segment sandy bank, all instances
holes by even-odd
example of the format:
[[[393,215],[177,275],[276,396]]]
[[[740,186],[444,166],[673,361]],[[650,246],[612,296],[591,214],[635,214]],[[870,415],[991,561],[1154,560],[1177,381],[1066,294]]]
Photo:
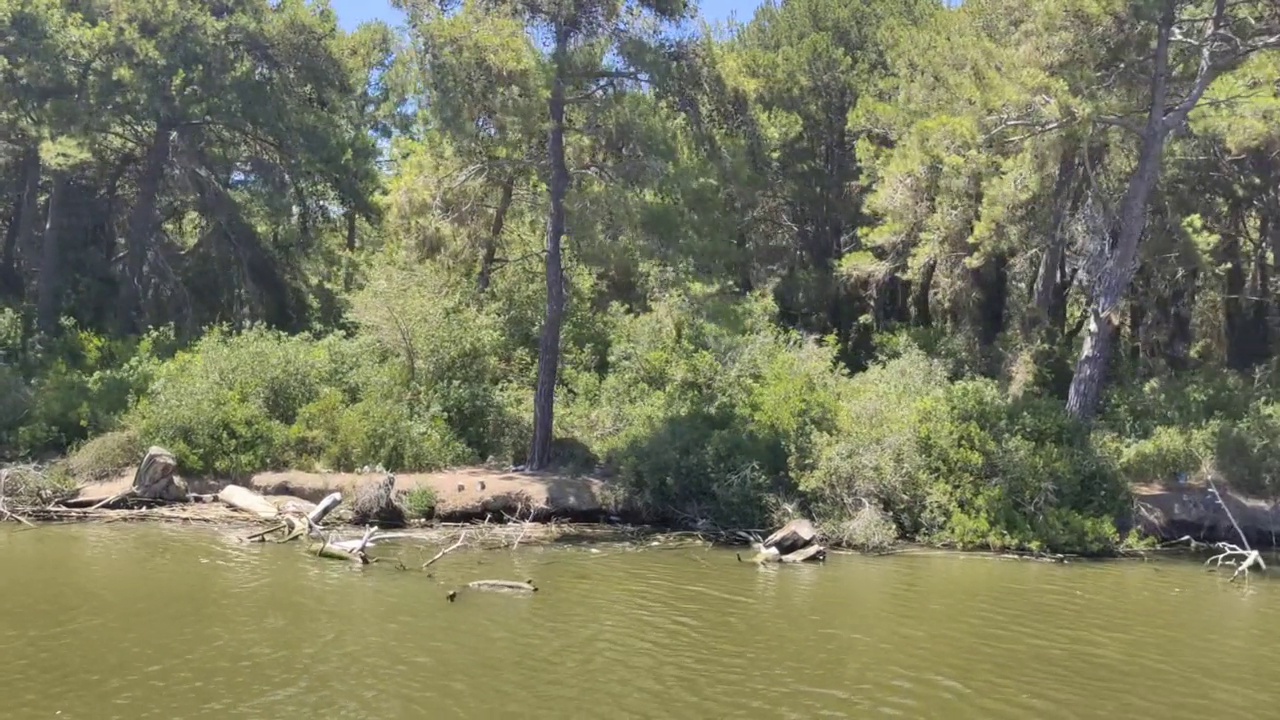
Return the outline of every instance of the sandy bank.
[[[437,498],[436,517],[447,520],[478,519],[490,514],[500,518],[504,513],[524,519],[532,512],[539,518],[551,517],[598,521],[609,514],[604,499],[604,482],[596,478],[549,473],[507,472],[483,468],[460,468],[440,472],[396,474],[396,489],[403,494],[419,488],[431,489]],[[342,492],[345,497],[351,497],[359,486],[378,482],[384,475],[375,473],[318,473],[288,471],[262,473],[234,482],[268,496],[294,497],[316,502],[333,491]],[[106,482],[91,484],[81,489],[79,497],[96,497],[113,495],[128,489],[132,479],[132,472]],[[215,493],[233,481],[201,478],[185,478],[191,491],[197,493]]]

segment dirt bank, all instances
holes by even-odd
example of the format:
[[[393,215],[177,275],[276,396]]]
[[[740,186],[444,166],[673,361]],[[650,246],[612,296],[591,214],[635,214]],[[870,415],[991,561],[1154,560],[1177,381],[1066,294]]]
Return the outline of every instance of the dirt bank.
[[[1238,544],[1238,537],[1227,514],[1207,484],[1192,481],[1178,486],[1148,485],[1135,487],[1135,524],[1146,533],[1168,541],[1190,535],[1204,542],[1225,541]],[[1280,501],[1241,495],[1220,485],[1222,500],[1255,547],[1274,547],[1280,534]]]
[[[559,518],[586,521],[602,520],[611,513],[603,499],[605,484],[597,478],[549,473],[505,472],[482,468],[462,468],[432,473],[396,474],[396,491],[406,493],[419,488],[432,489],[437,500],[436,517],[448,521],[463,521],[493,515],[501,519],[503,513],[526,520],[532,512],[536,519]],[[357,487],[378,482],[383,474],[288,472],[264,472],[236,482],[264,495],[295,497],[316,502],[335,490],[350,498]],[[80,497],[112,496],[129,488],[133,476],[130,472],[107,482],[92,484],[81,489]],[[215,493],[232,482],[228,480],[186,478],[190,491],[197,493]]]

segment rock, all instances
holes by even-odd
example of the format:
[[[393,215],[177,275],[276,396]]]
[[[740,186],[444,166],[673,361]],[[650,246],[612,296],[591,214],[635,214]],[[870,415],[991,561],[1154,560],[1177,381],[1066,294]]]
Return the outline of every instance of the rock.
[[[788,555],[811,545],[818,534],[816,529],[811,522],[805,519],[794,519],[768,537],[761,545],[765,550],[774,549],[781,555]]]

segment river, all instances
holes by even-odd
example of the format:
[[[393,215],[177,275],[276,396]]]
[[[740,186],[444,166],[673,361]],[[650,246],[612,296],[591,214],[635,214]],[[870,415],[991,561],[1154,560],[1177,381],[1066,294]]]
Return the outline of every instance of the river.
[[[1255,579],[1246,590],[1185,561],[1046,564],[964,556],[832,557],[825,565],[760,567],[738,562],[731,550],[613,546],[525,547],[512,551],[457,551],[433,565],[434,577],[376,566],[362,570],[306,556],[297,545],[239,545],[214,531],[164,526],[81,525],[0,531],[0,711],[7,720],[214,719],[298,717],[381,720],[514,717],[530,719],[673,718],[930,718],[1035,719],[1116,717],[1178,719],[1263,715],[1279,699],[1268,673],[1280,643],[1280,583]],[[465,591],[451,604],[445,592],[472,579],[534,579],[540,591],[526,597]],[[434,549],[414,549],[396,551],[420,564]]]

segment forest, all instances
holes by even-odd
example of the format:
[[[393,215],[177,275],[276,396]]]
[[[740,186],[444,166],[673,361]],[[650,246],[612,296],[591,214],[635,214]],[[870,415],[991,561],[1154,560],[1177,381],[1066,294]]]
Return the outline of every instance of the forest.
[[[1116,546],[1134,487],[1213,477],[1242,493],[1273,498],[1280,486],[1280,385],[1272,381],[1280,340],[1280,12],[1275,0],[964,0],[770,0],[744,23],[707,24],[685,0],[396,0],[408,19],[402,28],[372,22],[346,33],[324,0],[0,0],[0,462],[61,461],[75,477],[93,478],[132,464],[149,444],[174,451],[185,474],[236,477],[271,468],[426,470],[483,463],[606,475],[624,505],[646,519],[753,527],[802,506],[844,545],[868,547],[899,537],[952,546],[1097,551]]]

